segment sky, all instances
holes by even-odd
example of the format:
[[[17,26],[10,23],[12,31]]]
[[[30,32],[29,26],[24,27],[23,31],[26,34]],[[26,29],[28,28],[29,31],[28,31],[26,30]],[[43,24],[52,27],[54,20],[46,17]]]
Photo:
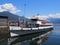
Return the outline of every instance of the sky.
[[[12,12],[10,13],[16,14],[20,16],[23,16],[30,17],[34,16],[38,14],[41,16],[44,16],[46,19],[47,16],[53,18],[60,18],[60,0],[0,0],[0,12],[7,11]]]

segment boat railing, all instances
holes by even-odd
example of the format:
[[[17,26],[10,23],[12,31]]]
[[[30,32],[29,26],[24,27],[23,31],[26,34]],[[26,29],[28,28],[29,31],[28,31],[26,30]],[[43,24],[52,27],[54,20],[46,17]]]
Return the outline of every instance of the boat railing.
[[[54,26],[50,26],[42,27],[38,27],[32,28],[34,27],[28,28],[23,28],[16,26],[10,26],[10,28],[9,26],[10,30],[36,30],[48,28],[52,28]]]

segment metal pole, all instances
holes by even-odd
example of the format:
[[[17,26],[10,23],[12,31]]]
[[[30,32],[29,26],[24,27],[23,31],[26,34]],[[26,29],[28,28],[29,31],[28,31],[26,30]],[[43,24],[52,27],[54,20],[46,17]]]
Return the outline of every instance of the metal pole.
[[[26,0],[25,1],[24,8],[24,12],[23,16],[25,17],[26,13]],[[24,26],[26,26],[26,22],[24,18],[23,20]]]

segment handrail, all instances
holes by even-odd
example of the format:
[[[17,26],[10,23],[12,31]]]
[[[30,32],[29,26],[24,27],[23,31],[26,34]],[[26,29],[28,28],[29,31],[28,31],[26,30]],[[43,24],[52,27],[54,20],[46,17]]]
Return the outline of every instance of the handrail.
[[[31,28],[33,27],[29,28],[24,28],[13,26],[8,27],[11,29],[9,30],[36,30],[48,28],[52,28],[54,26],[49,26],[43,27]]]

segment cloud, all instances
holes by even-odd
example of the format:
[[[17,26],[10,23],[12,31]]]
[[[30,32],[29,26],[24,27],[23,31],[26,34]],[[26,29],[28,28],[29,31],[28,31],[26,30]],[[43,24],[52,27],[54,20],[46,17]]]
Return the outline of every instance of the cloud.
[[[42,19],[47,20],[45,19],[54,18],[60,18],[60,13],[55,13],[57,14],[53,14],[45,15],[40,15],[39,18]]]
[[[57,14],[49,14],[48,16],[51,18],[60,18],[60,13],[55,13]]]
[[[37,18],[43,20],[45,20],[50,17],[43,15],[44,16],[41,15],[37,16],[33,16],[32,18]]]
[[[55,13],[57,14],[53,14],[43,15],[36,16],[39,18],[43,20],[46,20],[50,18],[60,18],[60,13]]]
[[[31,18],[26,16],[24,16],[29,19]]]
[[[15,14],[21,11],[22,10],[18,10],[12,3],[8,3],[0,5],[0,12],[7,11],[12,13]]]
[[[45,20],[50,17],[43,15],[45,16],[39,16],[40,19],[43,19]]]

